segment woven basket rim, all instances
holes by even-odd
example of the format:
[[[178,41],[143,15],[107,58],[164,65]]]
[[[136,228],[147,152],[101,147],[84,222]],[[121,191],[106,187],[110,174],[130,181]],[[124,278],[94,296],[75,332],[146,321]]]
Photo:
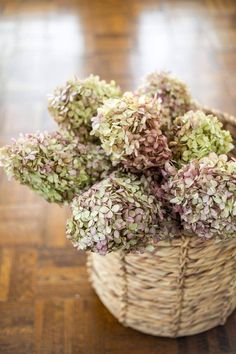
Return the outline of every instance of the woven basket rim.
[[[200,109],[204,111],[206,113],[212,114],[216,116],[224,123],[228,123],[232,124],[236,126],[236,117],[232,114],[227,113],[218,109],[212,108],[211,107],[206,105],[202,105],[198,103],[196,103],[196,106]]]

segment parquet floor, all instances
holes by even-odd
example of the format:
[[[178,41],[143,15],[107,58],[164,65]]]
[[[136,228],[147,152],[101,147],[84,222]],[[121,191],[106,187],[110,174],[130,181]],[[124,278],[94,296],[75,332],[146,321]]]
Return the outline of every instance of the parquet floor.
[[[56,86],[75,74],[83,77],[92,72],[99,74],[104,78],[117,80],[124,89],[133,88],[144,74],[155,69],[170,69],[188,83],[194,96],[205,104],[236,114],[236,0],[144,0],[103,0],[48,0],[44,1],[0,0],[0,145],[8,142],[19,133],[41,130],[53,130],[55,125],[48,115],[46,107],[46,95]],[[64,226],[67,210],[48,204],[25,188],[14,182],[9,183],[1,170],[0,179],[0,354],[31,354],[36,353],[49,354],[147,354],[209,354],[236,353],[236,314],[232,315],[227,325],[193,337],[173,340],[148,336],[120,326],[101,304],[91,289],[87,278],[84,255],[74,250],[64,235]]]

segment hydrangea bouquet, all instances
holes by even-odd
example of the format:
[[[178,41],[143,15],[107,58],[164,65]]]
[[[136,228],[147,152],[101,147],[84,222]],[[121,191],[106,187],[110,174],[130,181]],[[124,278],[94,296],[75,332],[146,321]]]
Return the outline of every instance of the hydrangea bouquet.
[[[182,233],[205,239],[216,238],[234,237],[236,232],[236,161],[226,155],[233,147],[232,138],[229,132],[224,130],[221,121],[215,116],[205,114],[193,100],[185,84],[165,72],[149,74],[144,83],[134,92],[123,93],[114,81],[108,83],[93,75],[83,80],[75,79],[56,89],[49,99],[49,111],[58,124],[58,131],[50,133],[38,133],[22,135],[10,145],[0,148],[0,163],[6,171],[7,175],[30,187],[48,201],[61,204],[70,203],[72,214],[67,223],[66,234],[76,248],[96,252],[102,255],[118,250],[129,252],[153,251],[159,240],[177,238]]]

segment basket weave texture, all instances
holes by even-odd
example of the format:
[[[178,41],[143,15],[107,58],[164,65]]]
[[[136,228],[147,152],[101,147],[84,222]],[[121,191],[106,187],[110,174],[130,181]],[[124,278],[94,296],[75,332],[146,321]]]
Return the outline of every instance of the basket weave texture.
[[[88,268],[92,285],[102,302],[123,325],[131,327],[148,334],[169,337],[185,336],[203,332],[220,324],[224,324],[227,318],[236,307],[236,237],[225,241],[207,240],[202,240],[196,236],[184,236],[170,241],[160,241],[154,253],[134,254],[126,254],[122,252],[117,252],[102,256],[92,253],[88,255]],[[206,113],[213,113],[220,118],[226,129],[230,130],[235,140],[236,137],[236,118],[204,107]]]

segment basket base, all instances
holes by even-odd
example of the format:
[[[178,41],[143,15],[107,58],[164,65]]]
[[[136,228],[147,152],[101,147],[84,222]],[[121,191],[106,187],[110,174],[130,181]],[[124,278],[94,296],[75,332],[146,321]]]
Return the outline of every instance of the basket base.
[[[93,282],[91,282],[92,287],[98,297],[102,303],[106,308],[117,320],[121,324],[126,327],[131,328],[145,334],[162,337],[171,338],[176,338],[189,336],[202,333],[218,326],[223,326],[226,322],[228,318],[234,311],[234,309],[228,314],[226,319],[224,323],[219,323],[218,318],[212,319],[209,325],[206,325],[199,323],[199,327],[195,327],[193,331],[189,330],[180,332],[175,336],[171,331],[163,330],[159,327],[154,328],[147,325],[141,321],[137,321],[125,323],[120,319],[116,316],[116,312],[111,304],[106,297],[104,297],[101,291],[100,292],[98,287],[94,287]]]
[[[236,306],[236,239],[218,243],[211,241],[207,241],[207,246],[194,238],[188,240],[177,240],[169,244],[160,242],[155,253],[135,254],[112,253],[105,256],[94,254],[88,254],[88,268],[91,282],[95,291],[104,305],[123,325],[151,335],[173,338],[197,334],[208,330],[219,325],[223,325]]]

